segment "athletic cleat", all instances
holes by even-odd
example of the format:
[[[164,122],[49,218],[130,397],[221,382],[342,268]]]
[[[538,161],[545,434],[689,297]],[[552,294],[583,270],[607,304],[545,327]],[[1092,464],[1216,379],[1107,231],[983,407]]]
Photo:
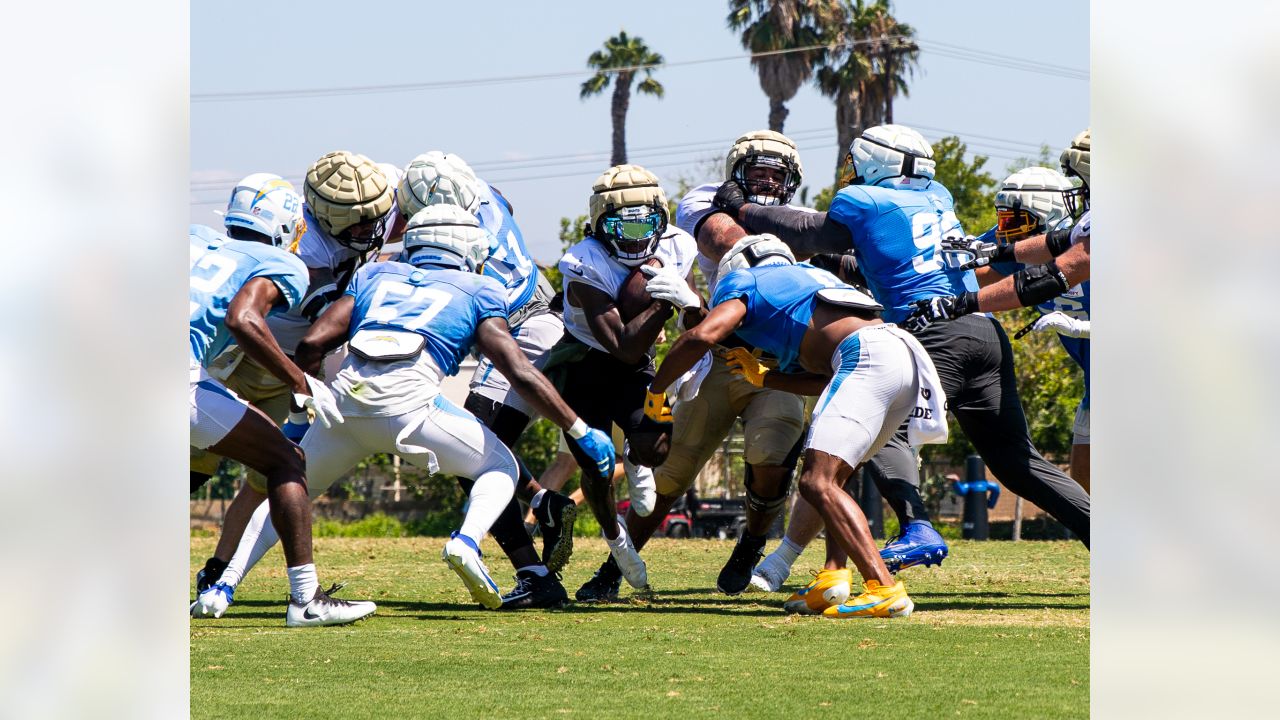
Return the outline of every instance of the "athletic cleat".
[[[917,565],[940,565],[948,553],[948,547],[945,541],[935,529],[926,521],[910,521],[904,530],[895,538],[887,543],[880,553],[888,569],[892,573]]]
[[[469,538],[455,531],[451,535],[451,539],[446,543],[442,552],[442,558],[462,580],[474,600],[489,609],[499,609],[502,605],[502,597],[498,587],[491,577],[481,558],[478,546]]]
[[[646,563],[635,548],[630,537],[626,535],[626,528],[624,520],[620,515],[617,519],[619,530],[625,537],[625,545],[621,548],[610,547],[610,552],[623,576],[634,589],[646,589],[648,585]]]
[[[727,595],[737,595],[747,588],[752,576],[752,568],[761,559],[766,541],[766,536],[755,537],[749,534],[744,529],[728,560],[719,574],[716,588]]]
[[[914,604],[907,594],[903,582],[898,580],[893,586],[885,587],[875,580],[868,580],[863,584],[862,593],[844,603],[830,607],[823,611],[823,616],[830,618],[845,618],[868,617],[882,618],[905,617],[910,616],[914,608]]]
[[[568,597],[565,588],[556,575],[550,572],[542,576],[524,570],[516,572],[514,589],[502,597],[501,610],[561,608],[568,604]]]
[[[578,511],[577,505],[568,497],[555,491],[548,491],[539,507],[533,511],[543,540],[542,561],[553,574],[559,572],[570,560],[573,550],[573,529]]]
[[[815,615],[821,613],[828,608],[839,605],[847,600],[851,594],[852,584],[851,571],[847,568],[834,570],[811,571],[815,578],[810,584],[792,594],[784,603],[784,610],[789,613],[795,613]]]
[[[575,592],[575,600],[582,602],[605,602],[617,600],[622,578],[622,574],[612,554],[601,566],[592,577]]]
[[[750,586],[764,592],[776,592],[780,590],[790,574],[792,568],[775,553],[770,554],[757,564],[753,572],[750,582]]]
[[[233,601],[235,587],[219,582],[200,593],[196,601],[191,604],[190,613],[193,618],[221,618]]]
[[[291,627],[320,626],[349,624],[374,614],[376,607],[375,603],[367,601],[349,601],[332,598],[329,593],[336,592],[341,586],[336,584],[326,591],[318,588],[310,601],[305,604],[296,603],[291,597],[286,616],[286,626]]]
[[[218,581],[229,563],[225,562],[215,557],[210,557],[206,562],[204,567],[196,574],[196,591],[198,595],[214,585]]]

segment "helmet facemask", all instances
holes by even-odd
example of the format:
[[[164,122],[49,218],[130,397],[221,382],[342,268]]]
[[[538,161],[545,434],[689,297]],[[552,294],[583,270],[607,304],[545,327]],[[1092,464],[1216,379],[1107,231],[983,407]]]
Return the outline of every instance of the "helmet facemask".
[[[386,214],[381,217],[355,224],[336,234],[334,238],[338,243],[356,252],[363,254],[381,249],[387,237],[393,222],[394,211]]]
[[[800,172],[788,159],[770,155],[756,154],[739,161],[734,169],[732,178],[742,189],[748,201],[752,203],[767,206],[785,205],[790,201],[800,183]]]
[[[1089,194],[1087,185],[1082,184],[1078,186],[1063,192],[1063,197],[1068,209],[1069,216],[1073,219],[1079,219],[1089,208]]]
[[[637,205],[610,210],[601,216],[598,226],[593,232],[593,236],[607,245],[614,256],[621,264],[634,267],[640,265],[655,254],[659,240],[667,229],[667,214],[664,209],[651,205]]]

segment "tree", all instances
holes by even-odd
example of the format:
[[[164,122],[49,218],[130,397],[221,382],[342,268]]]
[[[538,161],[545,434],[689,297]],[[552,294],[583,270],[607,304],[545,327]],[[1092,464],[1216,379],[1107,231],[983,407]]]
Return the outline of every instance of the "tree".
[[[1006,166],[1006,177],[1026,168],[1038,166],[1060,171],[1060,164],[1054,156],[1049,145],[1042,143],[1036,157],[1030,157],[1022,156],[1015,159]]]
[[[626,164],[626,117],[629,107],[632,85],[639,72],[644,76],[636,88],[638,92],[662,98],[665,91],[664,86],[652,77],[654,66],[664,63],[663,57],[649,48],[640,37],[629,37],[623,29],[619,34],[606,40],[602,49],[592,53],[587,60],[588,67],[595,69],[596,73],[581,84],[580,99],[602,94],[612,81],[614,88],[611,107],[612,131],[612,146],[611,165]]]
[[[978,235],[995,225],[994,193],[997,186],[997,179],[983,170],[989,158],[982,155],[974,155],[972,161],[965,161],[967,147],[957,136],[947,136],[933,144],[936,167],[935,180],[947,188],[952,194],[956,213],[967,233]]]
[[[788,111],[785,105],[812,76],[816,66],[822,59],[825,50],[819,48],[798,52],[778,52],[821,45],[824,41],[819,28],[826,9],[834,4],[828,0],[729,0],[728,28],[741,32],[740,40],[743,47],[752,53],[751,63],[758,73],[761,87],[769,100],[770,108],[768,120],[770,130],[782,132]]]

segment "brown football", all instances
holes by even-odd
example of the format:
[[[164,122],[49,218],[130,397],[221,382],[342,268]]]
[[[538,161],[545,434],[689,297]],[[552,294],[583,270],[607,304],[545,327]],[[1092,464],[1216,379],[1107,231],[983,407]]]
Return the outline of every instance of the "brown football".
[[[640,271],[640,267],[635,267],[625,279],[620,287],[616,304],[623,320],[628,321],[649,308],[653,301],[645,288],[649,278]],[[643,265],[662,267],[662,261],[655,256],[646,261]]]

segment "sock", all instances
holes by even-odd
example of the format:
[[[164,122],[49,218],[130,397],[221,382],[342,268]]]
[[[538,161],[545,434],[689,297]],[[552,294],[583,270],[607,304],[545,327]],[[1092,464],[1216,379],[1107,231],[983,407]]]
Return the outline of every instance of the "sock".
[[[515,478],[513,465],[505,465],[500,468],[484,472],[475,480],[470,492],[467,508],[459,533],[473,539],[483,538],[497,520],[514,495]]]
[[[294,601],[300,604],[306,604],[313,598],[318,589],[316,566],[312,563],[300,566],[287,568],[291,595]]]
[[[605,538],[606,542],[610,548],[619,549],[624,548],[627,542],[627,535],[624,523],[620,521],[617,523],[618,527],[618,534],[616,538],[610,540],[606,535]]]
[[[774,555],[778,556],[781,560],[785,562],[788,568],[792,566],[804,549],[803,547],[796,544],[788,537],[784,537],[778,548],[774,551]]]
[[[544,500],[547,490],[544,488],[536,493],[530,501],[530,507],[535,510],[539,508]]]
[[[232,558],[219,580],[233,588],[237,587],[247,573],[280,539],[270,519],[268,502],[264,500],[254,512]]]
[[[549,573],[548,568],[542,564],[538,564],[519,568],[517,570],[518,573],[522,572],[531,573],[539,577],[546,577]]]

